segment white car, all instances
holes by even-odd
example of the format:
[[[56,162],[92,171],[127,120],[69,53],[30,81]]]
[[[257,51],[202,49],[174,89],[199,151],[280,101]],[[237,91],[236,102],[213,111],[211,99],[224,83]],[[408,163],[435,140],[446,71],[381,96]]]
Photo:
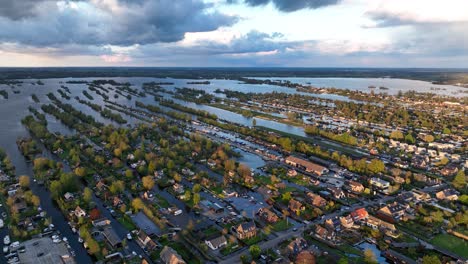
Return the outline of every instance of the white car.
[[[3,253],[6,254],[9,252],[9,247],[8,246],[4,246],[3,249]]]
[[[128,233],[127,235],[127,239],[130,240],[132,240],[132,236],[131,233]]]
[[[4,223],[3,219],[0,219],[0,228],[3,228],[4,227]]]
[[[6,235],[3,240],[3,241],[5,245],[9,245],[10,243],[10,239],[9,235]]]
[[[79,236],[78,241],[79,243],[83,243],[85,241],[80,237]]]

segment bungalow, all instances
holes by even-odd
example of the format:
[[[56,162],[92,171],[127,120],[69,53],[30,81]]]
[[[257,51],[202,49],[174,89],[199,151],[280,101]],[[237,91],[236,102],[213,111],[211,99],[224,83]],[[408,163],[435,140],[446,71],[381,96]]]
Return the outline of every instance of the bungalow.
[[[298,216],[304,209],[305,211],[305,206],[300,202],[294,199],[291,199],[288,206],[289,210],[297,214]]]
[[[440,191],[436,193],[436,198],[439,200],[454,201],[458,200],[458,192],[453,189],[446,189],[441,191]]]
[[[327,200],[320,196],[320,195],[312,193],[313,192],[308,192],[307,195],[307,197],[313,206],[321,208],[325,207],[327,204]]]
[[[214,238],[210,240],[205,240],[205,244],[210,248],[213,250],[216,250],[222,247],[227,245],[227,241],[224,235],[221,235],[221,236]]]
[[[363,221],[369,217],[369,215],[366,209],[364,208],[359,208],[352,212],[351,211],[351,215],[354,221],[356,222]]]
[[[270,224],[276,223],[279,219],[277,215],[274,213],[268,208],[264,207],[259,209],[257,214],[259,215],[261,219],[262,219],[266,222]]]
[[[77,217],[84,217],[86,216],[86,212],[79,206],[78,205],[74,211],[74,215]]]
[[[306,160],[301,159],[293,156],[290,156],[285,159],[286,164],[305,170],[307,172],[317,174],[318,176],[322,176],[324,174],[328,172],[328,171],[329,170],[324,167]]]
[[[305,239],[301,238],[298,237],[289,243],[288,247],[287,247],[291,255],[296,255],[308,247],[307,241]]]
[[[254,222],[253,221],[249,222],[245,222],[241,224],[234,228],[233,226],[233,231],[236,235],[237,238],[242,240],[244,239],[248,239],[256,236],[257,232],[257,230]]]
[[[186,264],[186,263],[180,255],[173,249],[171,247],[165,246],[160,253],[160,259],[166,264]]]

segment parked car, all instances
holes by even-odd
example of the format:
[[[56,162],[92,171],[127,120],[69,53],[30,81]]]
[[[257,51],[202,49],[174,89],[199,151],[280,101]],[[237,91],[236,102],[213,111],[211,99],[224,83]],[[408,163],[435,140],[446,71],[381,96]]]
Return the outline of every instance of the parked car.
[[[128,233],[127,235],[127,239],[130,240],[132,240],[132,236],[131,233]]]
[[[9,245],[10,243],[10,239],[9,235],[6,235],[3,240],[3,241],[5,245]]]

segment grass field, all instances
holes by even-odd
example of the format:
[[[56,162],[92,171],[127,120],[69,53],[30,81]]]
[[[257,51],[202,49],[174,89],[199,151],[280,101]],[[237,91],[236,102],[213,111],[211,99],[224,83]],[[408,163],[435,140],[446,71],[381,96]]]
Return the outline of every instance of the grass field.
[[[467,242],[462,239],[449,234],[441,234],[434,237],[431,241],[431,243],[435,245],[445,249],[451,251],[460,256],[466,258],[468,258],[468,242]]]

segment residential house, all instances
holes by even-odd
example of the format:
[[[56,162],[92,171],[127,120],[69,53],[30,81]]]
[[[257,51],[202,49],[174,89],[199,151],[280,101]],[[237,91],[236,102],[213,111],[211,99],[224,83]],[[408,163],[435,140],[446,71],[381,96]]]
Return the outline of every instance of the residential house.
[[[327,204],[327,200],[320,196],[320,195],[310,192],[308,192],[307,195],[307,197],[313,206],[321,208],[325,207]]]
[[[171,247],[165,246],[160,253],[160,259],[166,264],[186,264],[186,263],[180,255],[173,249]]]
[[[138,233],[137,240],[136,240],[139,245],[143,248],[149,251],[151,251],[157,248],[158,245],[142,230],[141,229]]]
[[[331,241],[335,240],[336,236],[334,231],[331,231],[319,225],[316,225],[316,227],[314,231],[314,235],[319,238],[327,241]]]
[[[65,202],[66,201],[68,202],[71,201],[74,199],[74,195],[72,193],[68,192],[67,191],[64,195]]]
[[[394,202],[381,208],[377,211],[377,215],[381,218],[390,222],[399,221],[405,214],[405,210],[409,207],[398,202]]]
[[[220,236],[209,240],[205,240],[205,244],[210,248],[213,250],[216,250],[222,247],[227,245],[227,241],[224,235],[222,235]]]
[[[297,175],[297,171],[293,169],[290,169],[289,171],[288,169],[287,176],[292,177],[298,176]]]
[[[340,220],[341,225],[345,228],[350,228],[354,226],[354,221],[352,216],[350,215],[346,216],[342,216],[339,218]]]
[[[105,191],[109,188],[108,187],[104,182],[105,181],[101,180],[97,182],[96,185],[96,189],[101,192]]]
[[[458,166],[456,164],[452,163],[451,163],[447,165],[440,171],[441,176],[442,175],[445,176],[451,176],[457,174],[458,170]]]
[[[369,183],[374,186],[381,189],[385,189],[390,187],[390,183],[389,182],[376,177],[372,177]]]
[[[227,198],[238,197],[238,193],[236,191],[228,190],[223,190],[222,192],[224,196],[224,198]]]
[[[173,188],[173,189],[176,193],[180,194],[184,193],[185,189],[184,191],[184,186],[182,184],[176,183],[175,183],[172,188]]]
[[[351,181],[351,180],[347,182],[348,189],[352,191],[353,192],[357,193],[361,193],[363,192],[365,188],[364,187],[361,183],[355,181]]]
[[[436,193],[436,198],[439,200],[454,201],[458,200],[458,192],[453,189],[446,189],[441,191],[440,191]]]
[[[429,201],[431,198],[431,196],[427,193],[417,189],[413,189],[412,192],[414,196],[416,202],[420,202]]]
[[[341,222],[339,218],[337,217],[333,217],[335,218],[330,218],[326,220],[324,224],[326,228],[332,231],[340,232],[341,230]]]
[[[336,199],[342,199],[346,198],[346,196],[342,189],[340,188],[333,187],[329,187],[328,189],[333,197]]]
[[[265,208],[260,208],[257,213],[260,217],[262,219],[266,222],[270,224],[272,224],[276,223],[279,219],[277,215],[268,208],[264,207]]]
[[[329,171],[328,170],[328,169],[324,167],[309,161],[298,158],[293,156],[290,156],[285,159],[285,162],[289,165],[299,168],[307,172],[317,174],[315,175],[321,176]]]
[[[77,217],[84,217],[86,216],[86,212],[79,206],[78,205],[74,211],[74,215]]]
[[[248,239],[256,236],[257,232],[257,230],[254,222],[252,221],[248,222],[245,222],[241,224],[234,228],[233,226],[233,232],[236,234],[237,238],[242,240],[244,239]]]
[[[26,210],[27,208],[27,206],[24,200],[22,199],[16,199],[14,204],[12,206],[12,211],[16,213],[20,213]]]
[[[369,215],[366,209],[364,208],[359,208],[352,212],[351,211],[351,215],[354,221],[357,222],[363,221],[369,217]]]
[[[105,226],[102,232],[101,232],[105,238],[107,243],[114,249],[119,247],[122,245],[122,241],[117,234],[113,228],[109,225],[108,225],[106,226]]]
[[[300,214],[304,209],[305,211],[305,206],[300,202],[294,199],[291,199],[289,202],[288,206],[289,210],[295,213],[296,215],[300,215]]]
[[[302,237],[298,237],[290,242],[287,248],[288,248],[289,251],[291,255],[296,255],[300,253],[300,252],[308,247],[307,241],[303,238]]]

